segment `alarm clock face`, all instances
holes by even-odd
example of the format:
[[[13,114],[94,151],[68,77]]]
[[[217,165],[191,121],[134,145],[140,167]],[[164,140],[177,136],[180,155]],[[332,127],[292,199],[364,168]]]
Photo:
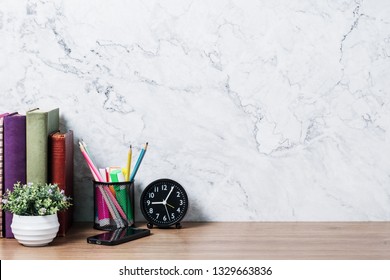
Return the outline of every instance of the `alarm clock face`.
[[[142,194],[140,203],[142,212],[145,218],[152,224],[161,227],[168,227],[172,225],[177,224],[184,218],[188,208],[188,197],[183,187],[178,183],[169,179],[159,179],[149,184],[143,192]]]

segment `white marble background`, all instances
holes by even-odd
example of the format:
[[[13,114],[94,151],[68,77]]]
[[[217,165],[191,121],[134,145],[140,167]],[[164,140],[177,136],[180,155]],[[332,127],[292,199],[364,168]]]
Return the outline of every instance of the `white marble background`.
[[[104,1],[27,1],[1,0],[0,5],[0,111],[24,111],[34,107],[60,107],[62,127],[74,130],[76,139],[84,138],[100,166],[125,165],[127,148],[132,143],[136,157],[142,144],[149,141],[149,148],[137,177],[137,198],[145,186],[153,180],[164,177],[175,179],[187,189],[191,205],[186,220],[219,221],[293,221],[390,220],[390,1],[317,1],[313,0],[273,1],[214,1],[204,0],[182,1]],[[91,176],[80,154],[76,148],[75,188],[76,220],[92,220],[92,193]]]

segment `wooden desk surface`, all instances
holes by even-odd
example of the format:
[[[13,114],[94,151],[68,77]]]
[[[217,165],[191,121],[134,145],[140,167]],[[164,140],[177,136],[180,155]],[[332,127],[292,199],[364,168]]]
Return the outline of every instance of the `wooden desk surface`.
[[[139,259],[143,260],[152,259],[222,259],[267,259],[271,260],[284,259],[390,259],[390,222],[246,222],[230,222],[228,223],[183,223],[183,229],[152,229],[151,236],[115,246],[109,246],[93,245],[86,242],[86,237],[102,232],[92,229],[92,224],[78,223],[73,226],[66,237],[58,237],[49,246],[32,248],[22,246],[13,239],[0,239],[0,260],[21,259],[27,260],[34,259],[53,260],[69,259],[74,260],[125,259]],[[140,224],[139,227],[146,228],[144,224]]]

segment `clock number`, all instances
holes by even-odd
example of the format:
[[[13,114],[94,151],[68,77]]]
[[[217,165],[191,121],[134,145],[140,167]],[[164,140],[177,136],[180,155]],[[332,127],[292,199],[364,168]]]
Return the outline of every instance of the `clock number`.
[[[167,185],[162,185],[162,190],[167,191]]]
[[[149,206],[151,202],[149,201],[151,200],[147,200],[147,206]]]
[[[167,219],[166,215],[163,216],[163,221],[165,222]]]
[[[149,213],[152,214],[153,212],[153,208],[149,208]]]
[[[179,214],[181,210],[180,211],[180,207],[176,210]]]
[[[171,213],[171,218],[174,219],[175,219],[175,213]]]
[[[154,193],[149,193],[149,198],[154,198]]]
[[[180,193],[181,192],[177,191],[177,197],[180,197]]]
[[[160,214],[158,213],[156,213],[156,219],[158,219]]]
[[[158,186],[155,186],[154,188],[154,192],[159,192],[159,190]]]
[[[183,205],[183,200],[180,200],[180,205]]]

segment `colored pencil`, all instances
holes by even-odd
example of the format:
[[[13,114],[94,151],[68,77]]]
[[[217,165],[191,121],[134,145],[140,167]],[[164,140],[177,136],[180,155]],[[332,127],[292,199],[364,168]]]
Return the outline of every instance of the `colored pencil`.
[[[126,181],[129,181],[131,169],[132,152],[132,146],[130,145],[128,153],[127,163],[126,174]]]
[[[130,180],[131,181],[133,181],[139,168],[144,156],[148,146],[148,141],[145,145],[145,146],[141,151],[134,168],[131,175]]]
[[[93,163],[85,149],[82,143],[81,142],[79,143],[80,149],[85,159],[92,170],[92,173],[95,175],[99,182],[104,182],[104,181],[101,176],[95,165]]]

